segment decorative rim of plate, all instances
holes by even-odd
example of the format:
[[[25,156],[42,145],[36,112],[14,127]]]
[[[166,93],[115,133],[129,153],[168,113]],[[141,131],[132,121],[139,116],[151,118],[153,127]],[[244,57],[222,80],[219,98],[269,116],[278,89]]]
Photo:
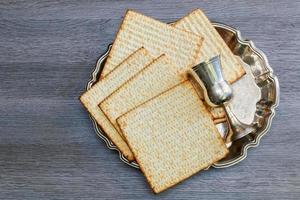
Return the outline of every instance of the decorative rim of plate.
[[[235,36],[236,34],[237,41],[241,44],[248,46],[257,56],[261,58],[264,64],[268,70],[268,77],[272,79],[274,83],[275,87],[276,94],[274,103],[270,108],[271,113],[266,122],[266,126],[255,139],[255,140],[249,143],[244,146],[241,152],[241,155],[235,159],[234,160],[222,163],[223,164],[217,163],[213,164],[214,169],[215,168],[224,168],[229,167],[238,163],[245,159],[247,157],[247,153],[249,148],[257,147],[259,144],[262,137],[270,130],[273,119],[275,115],[275,110],[278,106],[279,104],[280,94],[280,90],[279,83],[277,77],[273,74],[273,70],[271,66],[270,66],[267,58],[265,54],[258,48],[257,48],[251,40],[243,39],[243,38],[240,31],[232,27],[222,23],[216,22],[212,23],[214,27],[222,28],[231,31]]]
[[[249,148],[258,146],[262,137],[268,132],[271,126],[272,121],[275,115],[275,109],[279,104],[280,91],[279,87],[279,83],[277,77],[273,74],[273,70],[270,66],[267,58],[265,54],[261,50],[257,48],[251,40],[243,39],[239,30],[225,24],[217,22],[212,22],[213,26],[218,28],[222,28],[227,30],[233,33],[236,37],[238,42],[249,47],[257,56],[261,58],[265,65],[268,70],[268,77],[272,79],[274,82],[276,94],[276,98],[275,102],[270,109],[271,113],[267,120],[265,129],[255,138],[255,140],[245,145],[242,150],[240,156],[233,160],[227,162],[221,163],[216,163],[212,165],[215,168],[224,168],[229,167],[238,163],[245,159],[247,156],[247,152]],[[108,137],[106,137],[104,132],[100,128],[94,118],[90,115],[93,125],[95,131],[98,137],[102,139],[105,143],[108,148],[112,150],[116,150],[119,154],[120,160],[132,167],[139,169],[138,165],[135,161],[131,162],[127,160],[127,159],[112,142]],[[95,69],[91,74],[91,78],[88,82],[86,86],[86,90],[90,89],[93,85],[97,82],[99,74],[101,73],[103,68],[102,64],[107,57],[112,45],[110,44],[105,52],[97,61]]]

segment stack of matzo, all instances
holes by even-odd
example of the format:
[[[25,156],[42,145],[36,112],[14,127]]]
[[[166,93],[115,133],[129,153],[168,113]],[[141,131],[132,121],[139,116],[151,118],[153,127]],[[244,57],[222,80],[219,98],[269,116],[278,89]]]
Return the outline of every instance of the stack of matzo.
[[[127,11],[107,59],[100,80],[89,90],[81,96],[80,100],[105,133],[129,161],[136,160],[154,191],[159,192],[183,180],[202,169],[209,166],[225,156],[227,152],[223,141],[215,128],[214,123],[224,122],[224,111],[219,108],[210,108],[203,101],[201,89],[193,87],[185,75],[186,71],[200,62],[221,54],[224,76],[231,83],[237,80],[245,73],[241,65],[231,52],[204,14],[200,10],[196,10],[171,25],[163,23],[133,11]]]

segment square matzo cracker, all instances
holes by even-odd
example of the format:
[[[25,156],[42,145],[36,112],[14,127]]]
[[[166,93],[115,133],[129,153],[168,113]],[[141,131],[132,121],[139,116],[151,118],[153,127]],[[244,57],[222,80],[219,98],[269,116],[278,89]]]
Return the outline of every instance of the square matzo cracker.
[[[150,100],[120,117],[117,121],[141,169],[154,192],[158,193],[180,182],[224,157],[228,151],[211,118],[210,114],[197,94],[190,82],[186,81]]]

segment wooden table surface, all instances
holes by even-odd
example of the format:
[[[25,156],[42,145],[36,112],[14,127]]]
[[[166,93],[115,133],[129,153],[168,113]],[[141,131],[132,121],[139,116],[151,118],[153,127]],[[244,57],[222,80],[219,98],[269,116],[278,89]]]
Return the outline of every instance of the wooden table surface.
[[[183,199],[300,199],[300,116],[300,75],[300,1],[235,1],[219,0],[211,2],[207,1],[87,1],[6,1],[2,0],[0,4],[0,199]],[[83,92],[98,57],[106,50],[107,44],[111,43],[126,8],[132,8],[166,22],[175,20],[197,7],[203,8],[211,20],[223,22],[240,29],[244,37],[253,40],[267,55],[281,86],[281,102],[269,133],[263,138],[259,147],[249,151],[247,159],[232,167],[224,169],[213,169],[196,175],[181,184],[158,195],[152,194],[141,173],[120,161],[117,153],[108,149],[102,140],[98,139],[94,132],[89,116],[78,100],[79,95]]]

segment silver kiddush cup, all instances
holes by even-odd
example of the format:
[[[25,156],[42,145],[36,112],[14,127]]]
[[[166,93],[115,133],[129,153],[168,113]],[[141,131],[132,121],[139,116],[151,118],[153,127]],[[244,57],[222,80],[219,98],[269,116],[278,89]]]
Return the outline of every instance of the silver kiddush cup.
[[[205,99],[207,103],[213,107],[219,106],[228,101],[232,98],[233,92],[229,84],[224,80],[221,69],[220,56],[216,56],[212,58],[207,62],[203,62],[197,65],[192,68],[193,70],[196,74],[197,82],[199,82],[204,90]]]
[[[239,139],[247,135],[255,130],[252,125],[245,124],[239,121],[232,111],[228,105],[228,103],[233,96],[233,91],[231,87],[224,78],[222,73],[222,69],[221,65],[220,56],[216,56],[207,61],[208,62],[203,62],[193,67],[192,70],[188,71],[189,76],[193,78],[201,87],[203,89],[205,101],[211,106],[214,107],[219,106],[223,106],[225,110],[226,114],[227,120],[230,126],[230,130],[232,131],[232,137],[228,140],[232,141]]]

